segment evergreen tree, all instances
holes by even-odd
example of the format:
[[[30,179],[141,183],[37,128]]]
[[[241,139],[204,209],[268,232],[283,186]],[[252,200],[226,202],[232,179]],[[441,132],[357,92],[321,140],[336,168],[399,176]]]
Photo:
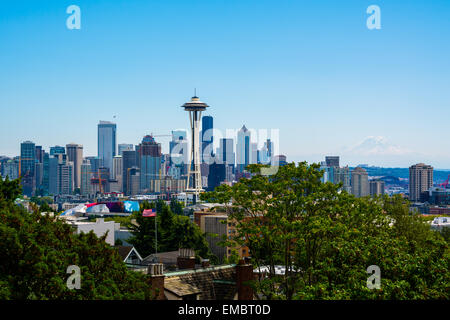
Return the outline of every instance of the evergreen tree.
[[[151,299],[151,290],[145,275],[128,270],[123,262],[116,249],[109,246],[105,241],[106,235],[99,239],[93,232],[76,234],[70,225],[59,219],[46,215],[42,215],[35,205],[32,214],[27,212],[21,207],[14,204],[14,200],[18,197],[21,191],[18,180],[10,181],[0,179],[0,299]],[[70,275],[66,273],[69,265],[75,265],[79,267],[81,272],[81,288],[70,290],[65,283]]]

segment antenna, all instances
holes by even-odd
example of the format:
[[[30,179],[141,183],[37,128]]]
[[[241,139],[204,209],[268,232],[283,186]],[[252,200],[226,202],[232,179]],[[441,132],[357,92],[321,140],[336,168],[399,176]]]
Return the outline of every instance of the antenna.
[[[197,96],[196,93],[196,88],[194,88],[194,96],[196,97]]]

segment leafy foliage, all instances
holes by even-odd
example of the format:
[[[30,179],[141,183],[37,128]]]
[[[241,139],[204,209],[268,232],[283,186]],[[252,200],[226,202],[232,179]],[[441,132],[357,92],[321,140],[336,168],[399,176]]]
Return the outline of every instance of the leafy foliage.
[[[410,214],[407,203],[399,197],[357,198],[341,190],[341,185],[321,182],[320,165],[301,162],[297,166],[293,163],[280,167],[277,173],[271,176],[260,175],[262,165],[252,165],[248,167],[255,175],[248,179],[242,179],[232,187],[223,184],[212,192],[201,195],[204,200],[226,204],[229,218],[236,221],[237,235],[227,242],[228,247],[248,245],[252,256],[252,261],[256,268],[268,265],[269,271],[267,277],[262,277],[252,285],[263,298],[274,299],[448,299],[450,279],[448,271],[449,255],[448,245],[439,233],[433,231],[417,217]],[[378,265],[381,270],[381,290],[371,290],[367,288],[367,268],[371,265]],[[285,271],[281,276],[275,272],[276,265],[285,266]]]
[[[14,205],[13,201],[20,193],[19,181],[4,181],[0,179],[0,299],[151,299],[151,289],[144,275],[133,272],[128,270],[115,249],[109,246],[105,241],[106,235],[100,239],[92,232],[85,234],[76,235],[70,225],[49,215],[42,215],[35,205],[35,212],[30,214],[21,207]],[[78,265],[81,270],[81,288],[71,290],[67,288],[66,282],[69,276],[66,272],[68,265]]]
[[[144,202],[141,206],[141,211],[154,207],[157,211],[157,224],[158,252],[174,251],[180,248],[191,248],[195,250],[198,255],[204,258],[211,258],[211,253],[204,235],[196,224],[192,223],[188,217],[180,215],[175,215],[167,205],[162,201],[149,204]],[[133,244],[140,253],[146,256],[155,252],[155,218],[149,217],[144,217],[140,214],[136,216],[136,224],[131,226],[133,237],[127,241]]]

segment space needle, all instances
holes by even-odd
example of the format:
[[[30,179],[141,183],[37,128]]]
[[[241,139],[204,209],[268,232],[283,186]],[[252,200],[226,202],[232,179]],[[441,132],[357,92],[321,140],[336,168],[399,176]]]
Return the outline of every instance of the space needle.
[[[199,125],[201,118],[202,111],[209,107],[206,103],[200,101],[198,97],[194,95],[191,100],[183,105],[184,110],[189,112],[189,116],[191,129],[191,148],[190,152],[188,170],[186,190],[186,202],[187,200],[187,194],[193,194],[193,204],[195,204],[199,198],[199,194],[204,191],[202,187],[200,164],[200,152]],[[190,183],[191,177],[192,175],[192,187]]]

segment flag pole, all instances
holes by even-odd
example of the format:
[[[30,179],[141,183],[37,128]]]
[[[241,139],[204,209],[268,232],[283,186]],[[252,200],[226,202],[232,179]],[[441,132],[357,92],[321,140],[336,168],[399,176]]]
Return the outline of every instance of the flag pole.
[[[156,219],[157,221],[157,216],[155,213],[155,253],[157,253],[157,222]]]

